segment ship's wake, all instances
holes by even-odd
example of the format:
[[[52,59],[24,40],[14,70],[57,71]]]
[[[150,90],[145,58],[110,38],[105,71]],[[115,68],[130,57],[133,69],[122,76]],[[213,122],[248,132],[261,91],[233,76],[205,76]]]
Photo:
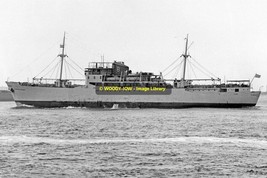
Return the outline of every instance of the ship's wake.
[[[21,105],[17,105],[13,107],[10,108],[12,109],[33,109],[37,107],[35,107],[30,105],[26,105],[22,104]]]
[[[236,146],[241,147],[254,147],[263,149],[267,149],[267,141],[265,140],[248,139],[232,138],[205,137],[188,137],[166,138],[158,138],[136,139],[59,139],[43,137],[16,136],[1,136],[0,139],[0,144],[12,144],[16,143],[33,144],[54,144],[58,145],[58,144],[62,145],[71,144],[98,144],[121,143],[172,143],[176,143],[201,144],[211,143],[218,144],[227,144]]]

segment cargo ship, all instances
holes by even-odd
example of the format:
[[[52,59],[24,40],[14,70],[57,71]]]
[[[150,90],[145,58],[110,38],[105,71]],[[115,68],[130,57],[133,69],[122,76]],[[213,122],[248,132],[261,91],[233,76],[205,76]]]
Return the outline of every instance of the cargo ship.
[[[84,84],[74,85],[71,80],[62,78],[62,72],[63,64],[67,55],[65,53],[65,33],[62,46],[61,44],[62,51],[59,55],[61,62],[61,66],[59,78],[50,83],[42,83],[40,79],[34,78],[32,82],[16,82],[8,81],[6,82],[10,90],[17,105],[28,105],[38,107],[65,107],[72,106],[77,107],[100,108],[132,108],[176,108],[199,107],[223,107],[227,108],[255,106],[260,96],[260,91],[251,91],[251,84],[250,80],[230,80],[222,83],[220,78],[198,79],[185,79],[187,61],[189,57],[188,50],[188,36],[185,38],[186,42],[184,54],[182,54],[183,69],[181,79],[164,79],[162,73],[156,75],[151,72],[132,72],[126,64],[122,61],[106,62],[91,62],[84,71]],[[196,84],[197,82],[211,80],[211,84]]]

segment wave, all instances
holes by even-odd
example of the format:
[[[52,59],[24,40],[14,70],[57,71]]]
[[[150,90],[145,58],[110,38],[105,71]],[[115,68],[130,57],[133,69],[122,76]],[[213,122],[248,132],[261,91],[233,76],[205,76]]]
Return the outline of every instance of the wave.
[[[35,109],[35,107],[30,105],[18,105],[20,106],[16,105],[18,106],[11,107],[11,109]]]
[[[169,143],[173,142],[192,143],[196,144],[211,143],[216,143],[235,144],[233,145],[238,146],[245,147],[243,146],[253,147],[257,147],[265,149],[267,149],[267,141],[265,140],[247,139],[233,138],[229,138],[207,137],[188,137],[166,138],[158,138],[136,139],[62,139],[38,137],[20,136],[0,136],[0,144],[26,143],[29,144],[84,144],[96,144],[119,143],[149,143],[158,142]]]

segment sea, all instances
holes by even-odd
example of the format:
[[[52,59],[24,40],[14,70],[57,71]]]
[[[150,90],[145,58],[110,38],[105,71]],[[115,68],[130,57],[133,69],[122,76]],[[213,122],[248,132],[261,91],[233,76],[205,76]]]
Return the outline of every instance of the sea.
[[[0,177],[39,177],[122,177],[202,177],[267,177],[267,95],[262,94],[257,105],[253,107],[229,109],[215,108],[160,109],[99,109],[77,108],[72,107],[51,109],[28,107],[16,107],[15,102],[0,102]]]

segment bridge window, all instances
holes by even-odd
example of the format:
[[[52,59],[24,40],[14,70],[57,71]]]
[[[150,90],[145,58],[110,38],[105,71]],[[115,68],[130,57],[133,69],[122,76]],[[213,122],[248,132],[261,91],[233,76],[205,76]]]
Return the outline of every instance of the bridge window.
[[[223,92],[227,92],[227,89],[222,89],[219,91]]]

